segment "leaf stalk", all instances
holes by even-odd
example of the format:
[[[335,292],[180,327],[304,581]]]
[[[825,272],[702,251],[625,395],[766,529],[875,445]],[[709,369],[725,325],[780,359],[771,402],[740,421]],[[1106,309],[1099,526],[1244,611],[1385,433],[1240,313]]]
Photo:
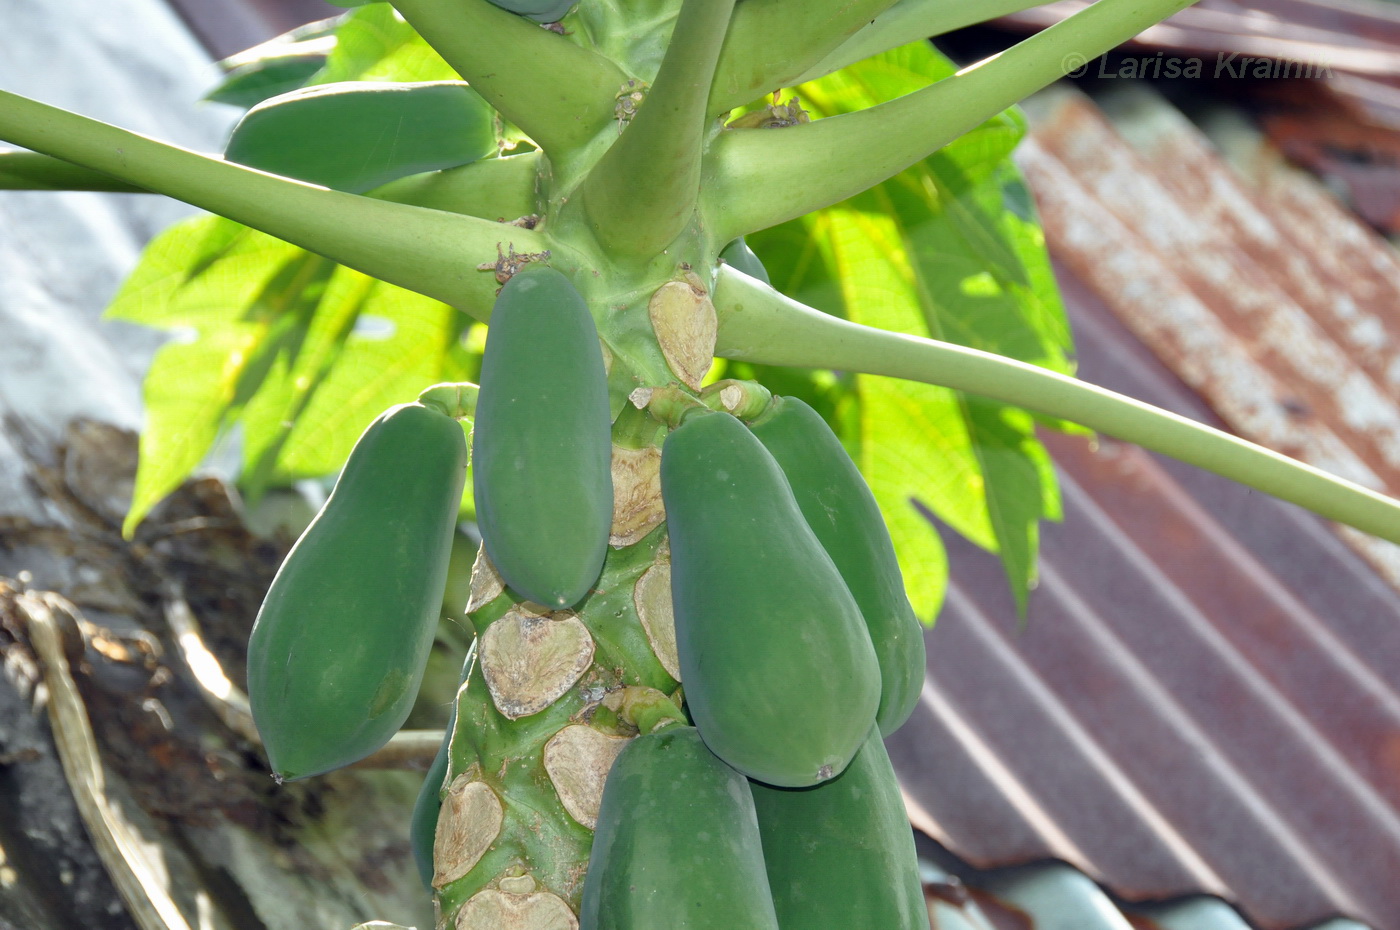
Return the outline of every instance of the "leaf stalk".
[[[585,179],[582,191],[586,212],[598,238],[607,250],[644,258],[657,255],[678,236],[694,216],[699,196],[701,161],[707,122],[706,106],[715,69],[735,0],[685,0],[656,79],[637,115]]]
[[[409,23],[484,99],[555,158],[590,140],[612,120],[615,96],[628,77],[606,58],[484,0],[393,0],[393,5]]]
[[[912,380],[977,394],[1055,418],[1064,419],[1207,470],[1391,542],[1400,543],[1400,502],[1232,435],[1159,408],[1043,368],[966,347],[855,324],[805,306],[731,268],[721,267],[713,297],[720,317],[717,356],[760,364],[834,369]]]
[[[472,217],[392,203],[322,188],[226,162],[14,94],[0,90],[0,139],[177,199],[260,230],[359,271],[457,307],[484,321],[489,315],[497,285],[494,276],[476,270],[481,261],[511,243],[521,251],[542,251],[547,247],[540,234]]]
[[[780,129],[741,129],[725,131],[713,144],[714,184],[710,192],[713,203],[723,205],[716,218],[716,237],[723,241],[764,229],[847,199],[894,176],[1034,92],[1194,2],[1190,0],[1102,0],[1000,53],[913,93],[861,111]],[[802,183],[773,184],[773,176],[804,179]]]

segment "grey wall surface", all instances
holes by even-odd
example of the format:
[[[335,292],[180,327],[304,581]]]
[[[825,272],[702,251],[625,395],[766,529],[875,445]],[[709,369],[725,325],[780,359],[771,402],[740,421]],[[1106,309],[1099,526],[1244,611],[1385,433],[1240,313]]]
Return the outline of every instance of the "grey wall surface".
[[[0,192],[0,414],[40,437],[55,437],[69,419],[81,415],[132,428],[140,425],[140,377],[163,335],[140,327],[100,321],[102,311],[150,236],[192,209],[156,196],[35,192]],[[225,106],[196,102],[218,77],[217,69],[163,0],[6,0],[0,4],[0,88],[199,150],[215,151],[238,112]],[[36,517],[39,505],[25,486],[14,440],[16,428],[0,429],[0,512]]]

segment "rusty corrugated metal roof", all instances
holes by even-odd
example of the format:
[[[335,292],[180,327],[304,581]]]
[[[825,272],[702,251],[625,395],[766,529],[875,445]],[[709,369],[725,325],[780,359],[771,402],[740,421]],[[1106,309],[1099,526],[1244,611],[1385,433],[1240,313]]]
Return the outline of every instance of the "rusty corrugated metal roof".
[[[1310,515],[1209,475],[1105,439],[1096,452],[1081,440],[1049,437],[1063,480],[1066,520],[1045,532],[1042,583],[1032,598],[1027,632],[1017,635],[1014,609],[994,558],[947,534],[954,593],[928,640],[930,677],[923,706],[889,745],[908,792],[916,824],[979,869],[1052,858],[1069,862],[1128,900],[1156,900],[1199,891],[1235,902],[1262,928],[1300,927],[1338,913],[1358,918],[1381,930],[1400,926],[1400,822],[1400,704],[1392,683],[1400,680],[1400,597]],[[1081,286],[1067,281],[1087,379],[1194,416],[1203,412]]]
[[[928,636],[930,677],[916,718],[890,741],[916,824],[977,870],[1060,859],[1101,883],[1123,902],[1206,894],[1227,927],[1233,902],[1259,928],[1294,928],[1336,917],[1335,927],[1400,928],[1400,595],[1374,569],[1400,584],[1396,547],[1348,533],[1371,567],[1338,542],[1335,530],[1310,515],[1209,475],[1118,443],[1046,436],[1061,473],[1067,519],[1044,533],[1042,577],[1021,635],[996,560],[947,533],[953,582],[948,606]],[[1399,489],[1400,267],[1392,248],[1310,179],[1286,165],[1251,131],[1221,131],[1230,159],[1184,116],[1140,87],[1120,81],[1101,107],[1073,91],[1052,91],[1032,105],[1033,133],[1019,155],[1036,197],[1078,337],[1085,379],[1227,428],[1391,493]],[[1084,914],[1097,911],[1090,900],[1064,889],[1033,925],[1072,898]],[[998,872],[972,872],[1001,900],[1010,892]],[[1163,926],[1197,926],[1180,911],[1152,917]]]
[[[1290,198],[1277,206],[1267,191],[1254,192],[1189,121],[1140,86],[1117,94],[1114,123],[1084,97],[1069,91],[1051,93],[1031,109],[1041,111],[1037,130],[1018,157],[1040,200],[1048,235],[1061,244],[1065,262],[1109,300],[1117,313],[1242,435],[1367,486],[1395,494],[1400,487],[1400,353],[1400,321],[1384,310],[1400,297],[1400,266],[1389,244],[1314,191],[1305,215],[1297,212],[1309,184],[1274,161],[1270,180],[1289,189]],[[1348,536],[1382,572],[1400,584],[1400,549],[1351,532]],[[1266,160],[1254,159],[1260,173],[1271,172]]]

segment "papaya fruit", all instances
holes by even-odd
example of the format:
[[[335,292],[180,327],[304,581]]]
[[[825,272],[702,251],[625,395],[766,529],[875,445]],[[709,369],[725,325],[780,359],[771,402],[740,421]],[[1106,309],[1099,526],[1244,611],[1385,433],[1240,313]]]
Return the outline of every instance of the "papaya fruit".
[[[767,284],[772,284],[766,268],[758,257],[747,244],[743,237],[739,237],[728,244],[719,254],[720,261],[733,267],[738,270]]]
[[[909,602],[892,542],[873,495],[840,441],[821,416],[800,398],[776,396],[767,410],[750,424],[754,433],[781,466],[806,521],[834,563],[864,616],[881,670],[882,689],[877,725],[886,737],[904,723],[919,700],[925,676],[926,655],[922,627]]]
[[[609,398],[600,341],[585,302],[565,275],[547,266],[531,262],[505,283],[493,307],[482,362],[473,438],[473,477],[477,522],[487,554],[507,586],[529,600],[556,610],[581,601],[599,575],[608,546],[613,508]]]
[[[607,776],[582,893],[579,920],[581,930],[777,930],[778,925],[768,887],[751,795],[744,778],[712,754],[692,726],[673,725],[633,739],[620,753]]]
[[[779,925],[784,930],[848,930],[855,927],[883,930],[928,930],[929,923],[913,836],[897,780],[880,735],[875,731],[841,775],[814,787],[790,789],[751,785],[762,840],[765,865]]]
[[[345,82],[307,87],[266,99],[250,109],[235,126],[225,149],[225,159],[253,168],[347,192],[360,193],[405,176],[468,164],[497,151],[493,109],[473,90],[462,82],[441,81],[412,83],[382,82]]]
[[[511,12],[519,14],[539,23],[550,23],[560,21],[575,4],[578,0],[489,0],[494,5]]]
[[[778,464],[748,428],[729,414],[705,411],[690,415],[662,443],[661,483],[671,545],[671,585],[678,655],[687,706],[698,729],[713,753],[752,779],[780,786],[809,786],[841,772],[873,727],[881,691],[878,663],[860,611],[833,563],[806,522]]]
[[[370,424],[356,443],[328,500],[283,561],[258,612],[248,646],[248,696],[271,768],[280,779],[296,779],[329,771],[357,761],[381,747],[400,728],[413,706],[436,629],[466,469],[466,443],[461,424],[437,411],[415,403],[393,407]]]

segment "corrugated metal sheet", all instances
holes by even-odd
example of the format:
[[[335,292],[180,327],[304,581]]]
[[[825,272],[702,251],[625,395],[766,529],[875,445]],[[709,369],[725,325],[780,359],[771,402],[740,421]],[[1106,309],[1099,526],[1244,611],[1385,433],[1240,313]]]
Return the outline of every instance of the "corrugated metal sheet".
[[[1067,519],[1045,533],[1041,580],[1022,634],[995,560],[948,535],[954,590],[928,642],[930,676],[915,720],[890,741],[916,824],[978,870],[1061,859],[1129,902],[1207,893],[1190,908],[1133,916],[1139,925],[1194,926],[1202,907],[1228,927],[1234,903],[1260,928],[1302,927],[1333,917],[1361,920],[1381,930],[1400,926],[1400,616],[1400,596],[1312,516],[1209,475],[1120,444],[1047,436],[1061,473]],[[1396,301],[1400,278],[1393,250],[1310,182],[1231,134],[1237,171],[1186,118],[1140,89],[1108,101],[1108,115],[1079,94],[1056,92],[1033,106],[1034,136],[1022,153],[1075,324],[1084,378],[1241,433],[1377,487],[1396,490]],[[990,871],[964,875],[1045,926],[1092,926],[1102,906],[1071,870],[1021,886]],[[1395,547],[1371,542],[1362,549],[1395,579]]]
[[[1277,208],[1243,182],[1198,130],[1161,100],[1140,89],[1116,95],[1116,124],[1085,98],[1066,90],[1041,99],[1039,127],[1019,158],[1040,199],[1048,233],[1062,244],[1066,263],[1109,300],[1117,313],[1242,435],[1368,486],[1394,493],[1400,486],[1399,320],[1384,310],[1400,289],[1396,260],[1390,245],[1335,208],[1302,217]],[[1356,536],[1357,544],[1379,569],[1400,584],[1400,549]],[[1369,266],[1371,275],[1351,278],[1340,275],[1334,245],[1315,245],[1326,236],[1348,250],[1348,264]]]

